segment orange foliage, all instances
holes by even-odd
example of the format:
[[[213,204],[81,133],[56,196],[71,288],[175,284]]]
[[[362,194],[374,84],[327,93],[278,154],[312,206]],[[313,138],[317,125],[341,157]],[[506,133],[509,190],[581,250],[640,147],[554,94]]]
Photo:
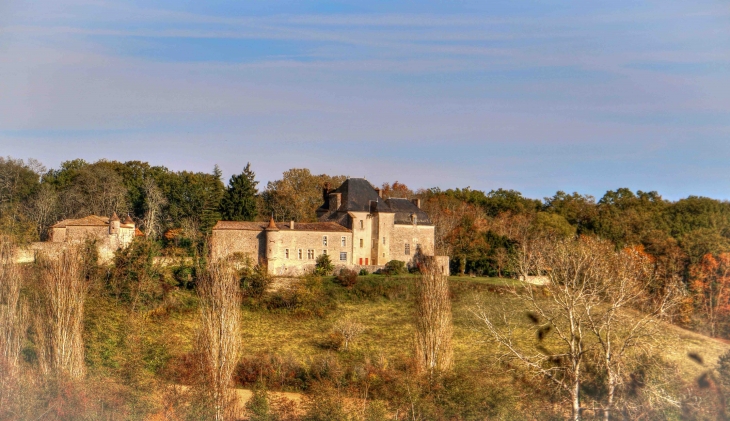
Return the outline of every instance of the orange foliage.
[[[695,304],[709,323],[712,337],[717,335],[717,325],[730,315],[730,253],[721,253],[717,255],[707,254],[699,262],[690,267],[691,282],[690,287],[695,296]]]

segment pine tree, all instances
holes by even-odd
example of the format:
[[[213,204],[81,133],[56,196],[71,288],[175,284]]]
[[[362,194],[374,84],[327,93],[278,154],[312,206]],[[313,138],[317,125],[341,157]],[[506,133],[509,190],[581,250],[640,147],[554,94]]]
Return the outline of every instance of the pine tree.
[[[257,187],[258,182],[255,179],[255,174],[250,167],[248,162],[242,173],[231,177],[229,184],[224,197],[221,203],[221,211],[225,220],[246,221],[251,221],[255,219],[257,215],[256,197],[258,192]]]

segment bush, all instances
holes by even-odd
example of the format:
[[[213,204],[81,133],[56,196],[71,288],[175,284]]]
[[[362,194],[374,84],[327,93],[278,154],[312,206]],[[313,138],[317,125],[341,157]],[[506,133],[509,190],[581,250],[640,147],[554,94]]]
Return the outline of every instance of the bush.
[[[358,273],[353,270],[342,268],[336,278],[341,285],[345,287],[350,287],[354,286],[357,282]]]
[[[272,277],[268,273],[266,266],[261,265],[257,265],[250,269],[244,270],[242,274],[240,282],[242,291],[244,296],[256,299],[261,298],[268,288],[272,281]]]
[[[317,258],[316,263],[315,270],[315,274],[322,276],[330,275],[334,269],[334,266],[331,261],[329,254],[322,254]]]
[[[386,275],[393,276],[402,274],[407,273],[407,270],[405,262],[397,260],[390,260],[384,267],[383,271]]]
[[[368,276],[370,274],[367,269],[363,268],[359,271],[359,276]]]

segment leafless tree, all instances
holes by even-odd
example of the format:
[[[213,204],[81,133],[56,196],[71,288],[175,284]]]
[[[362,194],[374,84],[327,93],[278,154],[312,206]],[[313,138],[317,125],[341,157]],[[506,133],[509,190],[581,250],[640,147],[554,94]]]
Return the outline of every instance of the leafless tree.
[[[145,236],[148,238],[156,238],[158,233],[158,227],[162,209],[162,207],[166,205],[167,201],[162,191],[157,185],[153,178],[147,178],[144,182],[143,187],[145,199],[145,213],[143,221],[143,225],[145,230]]]
[[[531,275],[541,276],[540,270],[545,266],[540,264],[541,250],[547,240],[545,233],[540,230],[536,227],[534,216],[521,214],[515,215],[508,213],[503,213],[495,217],[491,222],[491,229],[498,234],[515,241],[517,253],[511,256],[509,264],[521,279],[526,279]]]
[[[453,329],[451,303],[447,276],[441,270],[439,266],[427,257],[421,265],[421,275],[415,280],[415,346],[416,358],[422,369],[432,376],[440,371],[447,370],[453,365],[453,347],[452,343]]]
[[[35,224],[40,239],[44,241],[47,236],[49,227],[56,221],[58,214],[58,194],[52,186],[46,183],[42,183],[25,206],[25,211]]]
[[[341,336],[343,341],[343,349],[346,350],[348,349],[350,343],[354,341],[356,337],[360,335],[364,330],[364,326],[360,323],[356,321],[349,318],[344,318],[339,320],[334,324],[333,329],[334,333]]]
[[[598,355],[597,365],[605,370],[607,396],[603,404],[604,419],[608,419],[615,404],[616,391],[623,381],[627,355],[638,347],[648,346],[659,317],[673,304],[670,294],[660,299],[646,295],[646,286],[653,282],[653,265],[649,258],[636,250],[629,249],[617,252],[612,243],[589,237],[579,237],[572,239],[552,239],[538,238],[536,243],[522,249],[534,254],[534,258],[522,260],[534,264],[525,269],[545,274],[549,282],[543,286],[536,286],[526,282],[512,289],[512,293],[525,304],[525,308],[515,311],[504,310],[501,315],[495,315],[493,310],[477,304],[471,310],[482,328],[502,349],[501,358],[517,361],[537,375],[544,377],[569,397],[573,420],[581,419],[580,386],[586,375],[584,368],[585,361],[592,355]],[[537,338],[537,343],[530,346],[513,333],[522,328],[519,322],[525,317],[518,312],[527,311],[527,319]],[[556,336],[553,341],[544,341],[549,334]]]
[[[69,217],[79,217],[91,214],[107,216],[115,212],[122,214],[128,210],[127,192],[121,176],[103,162],[85,166],[79,171],[70,187],[62,193],[61,198],[64,216]]]
[[[200,301],[200,324],[197,335],[196,350],[200,357],[199,370],[202,391],[212,406],[213,416],[216,421],[232,419],[235,408],[235,396],[229,389],[233,371],[238,361],[241,347],[240,328],[241,315],[240,311],[241,295],[238,281],[233,267],[228,261],[220,261],[209,265],[205,273],[201,278],[197,288]]]
[[[25,336],[27,310],[21,299],[22,278],[19,266],[13,262],[14,247],[4,236],[0,241],[0,408],[4,407],[4,403],[9,397],[9,389],[18,379],[21,351]]]
[[[34,325],[38,342],[38,355],[41,369],[44,375],[66,375],[73,379],[81,379],[85,373],[84,359],[83,332],[84,302],[87,291],[87,283],[84,277],[80,250],[70,248],[54,255],[39,256],[39,278],[38,291],[35,298],[35,310]]]

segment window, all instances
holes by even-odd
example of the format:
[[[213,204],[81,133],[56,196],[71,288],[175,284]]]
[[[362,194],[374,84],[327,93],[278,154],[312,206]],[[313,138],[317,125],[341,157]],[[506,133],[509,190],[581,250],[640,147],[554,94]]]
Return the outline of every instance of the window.
[[[405,244],[405,255],[410,255],[410,244]]]
[[[347,252],[340,252],[340,261],[346,261],[347,259]]]
[[[346,238],[347,237],[343,236],[341,238],[341,246],[344,247],[346,246]]]
[[[360,225],[360,229],[364,229],[364,221],[362,220],[359,221]]]
[[[308,249],[307,254],[308,257],[306,258],[310,259],[310,260],[315,258],[315,253],[313,249]]]
[[[302,249],[298,249],[298,259],[300,259],[301,261],[302,257]]]
[[[383,241],[383,245],[386,245],[386,237],[383,237],[382,240]]]
[[[289,259],[289,249],[285,249],[285,258],[288,259]]]
[[[324,245],[326,248],[327,244],[327,236],[323,236],[322,239],[323,243],[323,247]]]
[[[322,250],[322,254],[325,255],[327,255],[327,250]]]
[[[364,240],[362,239],[359,240],[360,244],[360,248],[363,248],[364,246]]]

